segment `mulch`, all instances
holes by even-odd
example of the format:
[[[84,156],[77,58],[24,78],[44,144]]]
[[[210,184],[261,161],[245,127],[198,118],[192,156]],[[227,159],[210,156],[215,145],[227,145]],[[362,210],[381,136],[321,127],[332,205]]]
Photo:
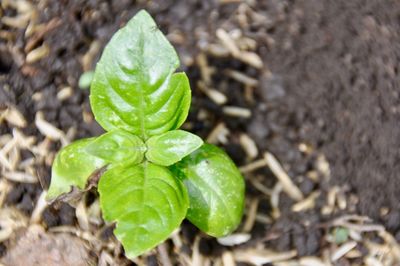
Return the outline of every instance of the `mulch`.
[[[182,63],[180,70],[186,71],[190,79],[193,95],[191,112],[184,128],[225,149],[240,168],[246,180],[247,190],[245,213],[242,224],[232,236],[217,240],[204,235],[187,221],[161,246],[134,261],[138,265],[391,265],[400,264],[400,183],[399,172],[400,144],[399,37],[400,4],[393,0],[317,1],[258,1],[246,0],[194,1],[51,1],[2,0],[0,7],[0,261],[7,265],[19,265],[8,260],[23,250],[21,236],[33,228],[52,241],[67,234],[83,249],[82,258],[90,257],[100,265],[129,265],[122,248],[112,235],[113,225],[105,224],[101,217],[96,191],[91,191],[73,206],[63,203],[48,205],[43,199],[50,180],[50,165],[59,148],[76,139],[100,134],[104,132],[93,118],[88,101],[89,91],[78,87],[79,78],[83,73],[93,70],[104,46],[113,34],[141,8],[147,9],[176,48]],[[33,265],[40,265],[36,256]]]

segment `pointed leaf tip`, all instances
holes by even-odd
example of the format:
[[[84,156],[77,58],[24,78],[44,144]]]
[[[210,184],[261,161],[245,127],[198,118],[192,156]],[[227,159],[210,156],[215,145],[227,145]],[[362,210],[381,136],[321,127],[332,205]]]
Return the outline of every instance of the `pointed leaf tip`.
[[[145,140],[152,136],[160,134],[180,127],[187,117],[190,104],[190,86],[187,77],[184,73],[173,74],[179,64],[179,59],[173,47],[159,29],[149,14],[145,11],[141,11],[128,22],[126,26],[117,32],[106,47],[96,68],[91,87],[90,101],[95,118],[105,130],[110,131],[117,129],[122,129],[139,136]]]

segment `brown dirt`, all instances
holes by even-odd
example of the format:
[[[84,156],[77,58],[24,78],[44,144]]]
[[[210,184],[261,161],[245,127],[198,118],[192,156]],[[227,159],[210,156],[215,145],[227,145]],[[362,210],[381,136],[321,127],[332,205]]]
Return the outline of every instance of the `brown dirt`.
[[[283,81],[286,95],[278,101],[297,117],[293,128],[298,130],[299,136],[323,152],[331,165],[332,177],[331,184],[347,185],[350,192],[357,194],[360,200],[358,206],[360,212],[386,224],[394,232],[400,230],[400,183],[398,162],[400,154],[400,129],[399,125],[400,113],[399,39],[399,28],[400,4],[395,1],[336,1],[332,2],[310,1],[300,1],[290,6],[288,16],[293,19],[292,24],[299,28],[294,38],[285,31],[285,26],[277,25],[276,30],[283,33],[277,33],[277,43],[289,42],[288,46],[280,45],[265,54],[266,61],[273,72],[280,76]],[[389,208],[389,214],[384,217],[380,215],[381,208]]]
[[[39,9],[39,22],[59,21],[63,22],[40,38],[37,46],[45,42],[50,48],[49,55],[36,63],[27,65],[16,60],[26,47],[23,30],[14,30],[15,38],[11,43],[0,39],[0,107],[15,105],[29,122],[23,133],[42,137],[33,123],[36,112],[43,111],[46,120],[65,132],[72,127],[77,127],[76,138],[98,135],[103,131],[95,122],[84,121],[82,111],[89,112],[88,91],[78,89],[77,83],[82,71],[81,57],[89,50],[91,42],[98,40],[102,47],[117,29],[142,7],[147,8],[165,33],[178,32],[184,38],[172,40],[184,62],[182,67],[189,75],[193,91],[193,105],[189,120],[193,132],[205,138],[218,122],[224,121],[233,135],[224,147],[239,166],[246,163],[244,151],[238,141],[239,133],[246,132],[254,139],[260,151],[270,150],[284,165],[285,169],[306,196],[317,189],[322,192],[313,209],[297,213],[291,211],[292,200],[283,194],[280,203],[281,217],[270,225],[256,224],[252,232],[253,237],[249,245],[260,241],[283,252],[295,248],[299,256],[320,254],[326,242],[323,238],[325,231],[323,224],[337,215],[355,213],[366,215],[381,223],[400,240],[400,166],[398,162],[400,158],[400,88],[399,84],[400,40],[400,4],[395,0],[343,1],[258,1],[253,9],[268,19],[252,23],[242,34],[257,41],[257,52],[262,58],[265,65],[263,69],[256,69],[230,57],[223,58],[207,55],[208,61],[216,70],[211,85],[228,96],[228,104],[252,109],[251,119],[234,119],[223,114],[222,109],[198,90],[196,85],[201,76],[200,70],[194,59],[206,45],[216,41],[215,31],[221,26],[229,30],[237,27],[237,21],[231,19],[239,4],[219,4],[215,1],[153,1],[149,4],[120,1],[48,1],[46,9]],[[6,204],[13,205],[30,214],[41,191],[39,184],[17,184],[8,195]],[[355,197],[355,209],[351,203],[346,209],[324,215],[320,213],[326,201],[325,195],[336,185],[341,186],[346,197]],[[43,216],[45,226],[72,225],[77,221],[72,207],[63,204],[61,208],[48,207]],[[256,102],[246,101],[243,96],[243,85],[226,75],[226,69],[234,69],[258,80],[259,84],[255,90]],[[317,182],[307,177],[308,173],[317,168],[317,157],[323,153],[331,167],[331,177]],[[249,182],[248,198],[260,198],[259,212],[266,214],[271,212],[270,203]],[[225,250],[213,239],[203,239],[199,246],[203,254],[216,255]],[[62,102],[56,99],[57,92],[67,85],[73,87],[73,96]],[[192,244],[198,231],[185,222],[182,234]],[[273,174],[264,170],[261,183],[272,188],[275,182]],[[44,165],[38,172],[48,183],[50,178],[49,167]],[[300,143],[308,144],[314,152],[306,153],[298,149]],[[11,133],[12,127],[1,123],[0,134]],[[207,121],[199,119],[202,109],[209,113]],[[36,102],[32,97],[39,91],[45,96]],[[11,8],[2,11],[4,15],[12,16],[15,11]],[[91,69],[101,54],[97,52],[92,61]],[[0,24],[0,29],[12,31],[8,26]],[[53,144],[52,149],[57,150],[60,144]]]
[[[21,232],[18,240],[14,247],[11,248],[7,255],[1,261],[6,265],[21,265],[44,266],[58,265],[63,266],[68,266],[72,265],[81,266],[94,265],[94,261],[83,241],[68,234],[60,234],[54,235],[46,233],[40,226],[32,226],[22,232]]]

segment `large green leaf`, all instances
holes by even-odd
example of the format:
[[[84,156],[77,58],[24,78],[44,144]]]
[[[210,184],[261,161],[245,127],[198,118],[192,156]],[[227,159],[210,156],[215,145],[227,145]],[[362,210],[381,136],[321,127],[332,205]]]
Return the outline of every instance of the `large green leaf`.
[[[180,225],[186,214],[189,203],[186,189],[179,179],[173,177],[171,173],[167,168],[147,162],[133,166],[118,166],[107,171],[100,180],[98,189],[100,194],[100,202],[104,219],[110,222],[115,221],[117,224],[114,232],[116,236],[123,244],[126,254],[129,258],[133,258],[154,247],[166,239]]]
[[[146,148],[143,142],[140,138],[125,131],[121,130],[116,130],[104,134],[94,140],[86,147],[86,151],[90,154],[99,157],[108,162],[115,164],[137,164],[142,162]]]
[[[65,147],[59,151],[52,165],[51,182],[48,192],[47,197],[48,200],[53,199],[62,194],[70,191],[72,186],[84,189],[89,178],[92,173],[106,164],[106,162],[100,158],[91,155],[86,152],[86,147],[96,138],[90,138],[88,139],[81,139]]]
[[[179,59],[174,49],[159,29],[149,14],[141,10],[127,25],[116,33],[106,47],[96,68],[94,78],[92,82],[90,99],[93,112],[97,121],[108,131],[116,129],[123,129],[141,137],[144,141],[151,136],[160,134],[172,129],[179,128],[186,118],[190,105],[191,95],[189,82],[185,73],[173,73],[179,65]]]
[[[154,136],[147,140],[146,144],[147,146],[146,158],[150,161],[154,163],[159,165],[168,166],[173,164],[179,161],[184,157],[191,153],[201,146],[203,143],[202,139],[195,135],[191,133],[181,130],[173,130],[157,136]]]
[[[190,202],[190,206],[188,210],[187,217],[191,222],[207,234],[217,237],[223,236],[228,234],[237,228],[241,220],[244,204],[244,195],[245,189],[244,180],[239,171],[227,154],[219,148],[213,145],[205,144],[204,145],[178,163],[171,167],[172,171],[182,179],[188,190]]]

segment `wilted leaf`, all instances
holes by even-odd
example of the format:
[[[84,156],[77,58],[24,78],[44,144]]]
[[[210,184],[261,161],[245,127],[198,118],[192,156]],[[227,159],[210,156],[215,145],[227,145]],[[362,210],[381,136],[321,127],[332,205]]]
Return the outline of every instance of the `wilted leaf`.
[[[96,138],[90,138],[88,139],[81,139],[65,147],[59,151],[52,165],[52,173],[51,182],[47,196],[47,200],[53,199],[62,194],[70,191],[72,186],[84,189],[88,179],[93,172],[106,164],[105,161],[97,157],[91,155],[86,152],[86,147]]]

